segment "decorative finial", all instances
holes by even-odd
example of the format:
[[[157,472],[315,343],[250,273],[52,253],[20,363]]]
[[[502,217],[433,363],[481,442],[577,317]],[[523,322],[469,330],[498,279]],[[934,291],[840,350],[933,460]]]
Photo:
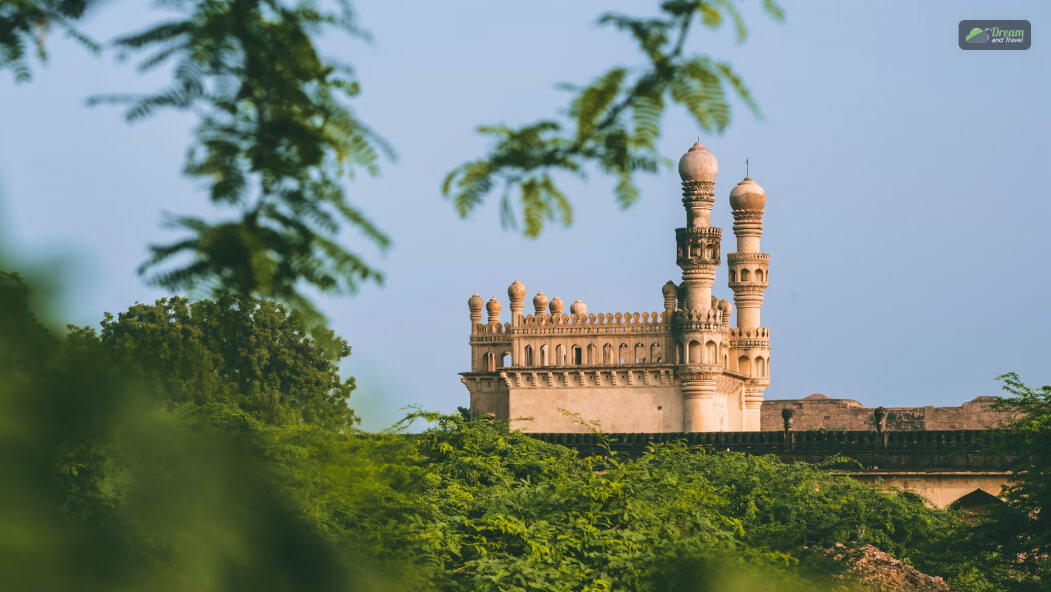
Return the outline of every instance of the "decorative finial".
[[[749,160],[750,159],[746,158],[746,177],[750,176],[749,175]]]

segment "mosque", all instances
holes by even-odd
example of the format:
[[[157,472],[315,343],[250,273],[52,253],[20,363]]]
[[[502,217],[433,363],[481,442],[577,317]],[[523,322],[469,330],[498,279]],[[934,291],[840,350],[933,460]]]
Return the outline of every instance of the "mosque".
[[[487,302],[477,293],[469,298],[471,370],[460,374],[470,393],[470,414],[509,420],[512,428],[535,433],[586,432],[590,423],[609,433],[711,432],[756,432],[782,429],[784,411],[795,417],[795,429],[876,429],[873,412],[852,399],[831,399],[818,393],[802,399],[763,401],[771,377],[770,330],[761,324],[761,309],[769,278],[769,254],[760,251],[766,191],[747,175],[729,193],[737,250],[726,254],[729,289],[733,291],[733,304],[712,294],[716,273],[722,259],[722,229],[710,225],[719,163],[713,154],[698,141],[678,161],[687,223],[676,231],[676,263],[682,270],[680,282],[668,281],[662,288],[662,312],[589,313],[585,303],[576,299],[565,314],[563,300],[537,292],[533,298],[534,314],[524,314],[526,287],[516,280],[508,289],[510,321],[501,322],[502,303],[494,297]],[[980,397],[958,407],[889,408],[880,421],[889,429],[906,431],[984,429],[1007,417],[992,408],[992,397]]]
[[[746,176],[728,195],[733,210],[736,251],[726,254],[734,303],[713,296],[714,274],[722,259],[722,228],[710,226],[718,164],[714,155],[698,141],[678,162],[687,224],[676,230],[676,261],[682,272],[681,283],[668,282],[662,287],[663,312],[590,314],[582,301],[572,302],[566,315],[562,299],[539,292],[533,298],[534,314],[524,314],[526,287],[516,280],[508,289],[510,322],[501,323],[502,304],[494,297],[486,303],[477,293],[469,299],[471,326],[471,371],[461,374],[471,396],[471,413],[511,420],[514,426],[545,432],[581,431],[580,420],[596,422],[609,432],[758,431],[764,392],[770,381],[770,330],[761,326],[760,311],[768,279],[769,255],[760,251],[766,193],[761,186]],[[736,325],[730,321],[736,304]],[[482,308],[489,318],[482,323]]]

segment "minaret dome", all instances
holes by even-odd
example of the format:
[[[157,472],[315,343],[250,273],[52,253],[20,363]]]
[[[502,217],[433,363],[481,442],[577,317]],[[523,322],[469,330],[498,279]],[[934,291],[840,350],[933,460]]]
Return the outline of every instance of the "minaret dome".
[[[587,314],[587,306],[582,300],[578,299],[571,304],[570,311],[572,315],[580,316]]]
[[[516,279],[508,288],[508,294],[510,298],[516,298],[520,299],[524,297],[526,293],[526,289],[524,285]]]
[[[681,158],[678,164],[678,171],[683,181],[697,181],[714,182],[718,173],[718,161],[710,151],[698,141]]]
[[[766,194],[764,189],[749,177],[746,177],[731,190],[729,198],[731,206],[734,211],[761,211],[765,208],[766,200]]]
[[[544,314],[549,302],[548,297],[543,293],[545,292],[540,291],[534,296],[533,302],[535,309],[535,313],[538,315]]]

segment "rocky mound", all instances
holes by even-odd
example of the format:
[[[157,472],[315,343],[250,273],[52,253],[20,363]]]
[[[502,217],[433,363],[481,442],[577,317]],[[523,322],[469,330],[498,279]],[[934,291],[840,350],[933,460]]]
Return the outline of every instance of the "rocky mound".
[[[846,561],[852,574],[861,582],[872,589],[885,592],[953,592],[941,577],[931,576],[923,573],[914,567],[901,562],[890,555],[871,545],[866,545],[860,548],[850,547],[837,542],[833,547],[825,550],[825,555],[837,561]]]

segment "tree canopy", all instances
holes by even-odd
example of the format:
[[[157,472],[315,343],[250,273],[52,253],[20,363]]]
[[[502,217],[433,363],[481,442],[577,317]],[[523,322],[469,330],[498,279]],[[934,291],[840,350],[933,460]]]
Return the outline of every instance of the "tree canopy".
[[[74,330],[69,340],[75,350],[104,358],[127,378],[138,380],[144,392],[157,393],[173,406],[213,404],[237,409],[266,424],[315,424],[337,429],[350,428],[357,420],[347,403],[355,385],[354,378],[340,378],[337,362],[350,354],[350,346],[329,331],[311,336],[301,314],[288,312],[277,302],[227,297],[216,301],[204,300],[192,303],[181,297],[158,300],[154,305],[137,304],[116,317],[106,314],[99,334],[87,327]],[[334,356],[319,342],[319,338],[335,346]]]

